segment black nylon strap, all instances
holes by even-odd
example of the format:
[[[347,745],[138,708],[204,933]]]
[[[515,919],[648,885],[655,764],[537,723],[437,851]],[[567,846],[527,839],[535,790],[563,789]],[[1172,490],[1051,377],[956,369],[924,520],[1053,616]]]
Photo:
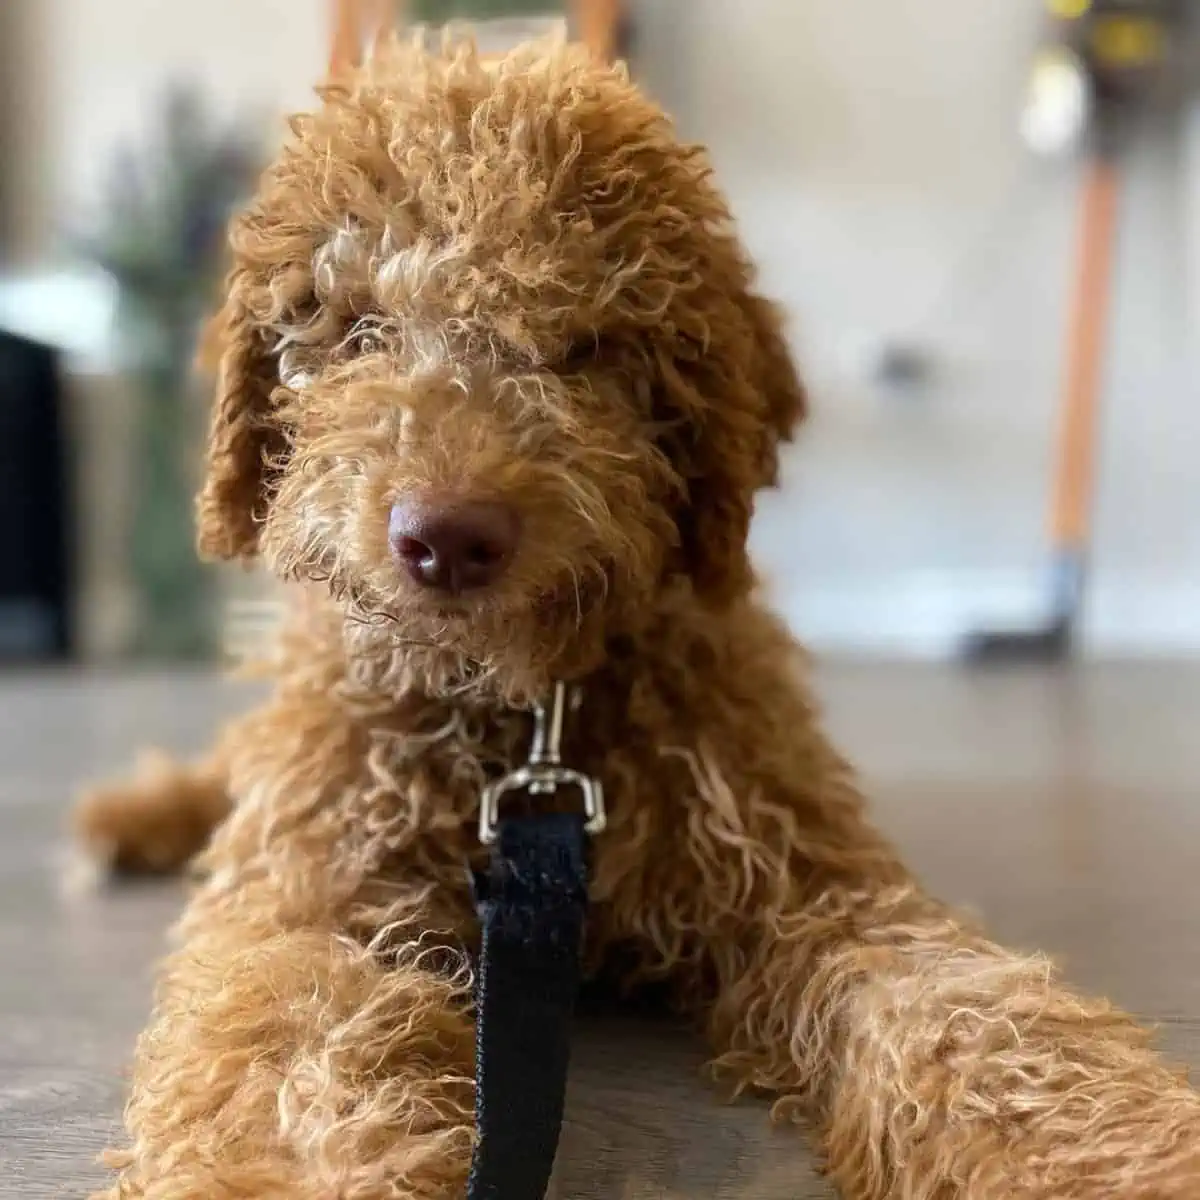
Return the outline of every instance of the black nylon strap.
[[[584,818],[576,815],[548,814],[502,820],[488,873],[476,875],[476,901],[483,934],[477,977],[476,1119],[478,1140],[467,1187],[467,1200],[543,1200],[553,1166],[563,1116],[571,1025],[580,980],[580,952],[587,897]]]

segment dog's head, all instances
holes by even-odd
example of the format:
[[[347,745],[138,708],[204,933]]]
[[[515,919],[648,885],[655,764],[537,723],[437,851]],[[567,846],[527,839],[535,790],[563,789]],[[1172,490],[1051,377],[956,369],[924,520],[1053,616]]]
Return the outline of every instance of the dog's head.
[[[505,694],[525,694],[594,666],[608,635],[635,631],[664,588],[690,587],[703,605],[728,606],[753,584],[745,545],[756,490],[775,481],[778,445],[801,415],[804,400],[774,309],[752,291],[752,273],[701,151],[677,142],[664,115],[631,85],[622,69],[600,66],[579,48],[530,46],[490,64],[461,43],[433,53],[415,44],[384,46],[353,80],[325,91],[319,111],[293,119],[292,136],[232,231],[233,266],[220,323],[219,383],[199,512],[200,550],[211,558],[261,557],[283,577],[325,581],[354,616],[424,659],[434,679],[488,681]]]

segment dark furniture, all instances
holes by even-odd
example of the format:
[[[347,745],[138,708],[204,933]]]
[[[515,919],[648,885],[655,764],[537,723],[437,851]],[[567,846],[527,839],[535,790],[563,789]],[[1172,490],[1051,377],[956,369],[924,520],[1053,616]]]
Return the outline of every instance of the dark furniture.
[[[0,329],[0,663],[48,661],[67,658],[71,653],[69,511],[67,454],[64,433],[64,400],[58,351]]]

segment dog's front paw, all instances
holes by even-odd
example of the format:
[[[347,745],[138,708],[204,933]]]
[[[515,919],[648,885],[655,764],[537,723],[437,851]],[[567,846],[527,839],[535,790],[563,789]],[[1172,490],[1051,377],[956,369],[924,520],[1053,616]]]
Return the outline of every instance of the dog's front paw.
[[[1200,1126],[1190,1128],[1174,1125],[1161,1113],[1142,1124],[1130,1119],[1106,1130],[1083,1125],[1074,1132],[1062,1131],[1052,1164],[1037,1163],[1030,1175],[1038,1182],[1031,1188],[1003,1192],[1004,1200],[1109,1200],[1200,1200]],[[968,1193],[963,1200],[975,1200]]]
[[[72,816],[73,833],[89,862],[102,873],[151,875],[179,872],[205,845],[212,831],[228,810],[228,799],[215,776],[182,766],[164,754],[150,751],[141,757],[131,780],[93,789],[83,794]]]

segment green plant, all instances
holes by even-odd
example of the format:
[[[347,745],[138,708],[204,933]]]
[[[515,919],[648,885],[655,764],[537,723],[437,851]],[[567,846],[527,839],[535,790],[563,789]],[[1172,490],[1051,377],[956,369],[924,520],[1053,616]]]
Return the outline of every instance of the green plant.
[[[192,522],[193,462],[202,427],[193,394],[192,357],[198,329],[213,297],[228,216],[249,187],[261,161],[261,147],[241,130],[216,130],[195,91],[177,89],[168,94],[161,108],[161,122],[149,151],[139,156],[125,148],[116,156],[105,214],[97,231],[83,243],[82,251],[114,277],[119,295],[118,321],[130,381],[139,398],[137,439],[131,454],[135,483],[128,562],[140,609],[131,653],[153,657],[199,657],[213,652],[215,637],[212,580],[194,558]]]
[[[475,20],[537,15],[561,11],[563,4],[554,0],[412,0],[411,10],[413,20],[432,24],[448,22],[454,20]]]

